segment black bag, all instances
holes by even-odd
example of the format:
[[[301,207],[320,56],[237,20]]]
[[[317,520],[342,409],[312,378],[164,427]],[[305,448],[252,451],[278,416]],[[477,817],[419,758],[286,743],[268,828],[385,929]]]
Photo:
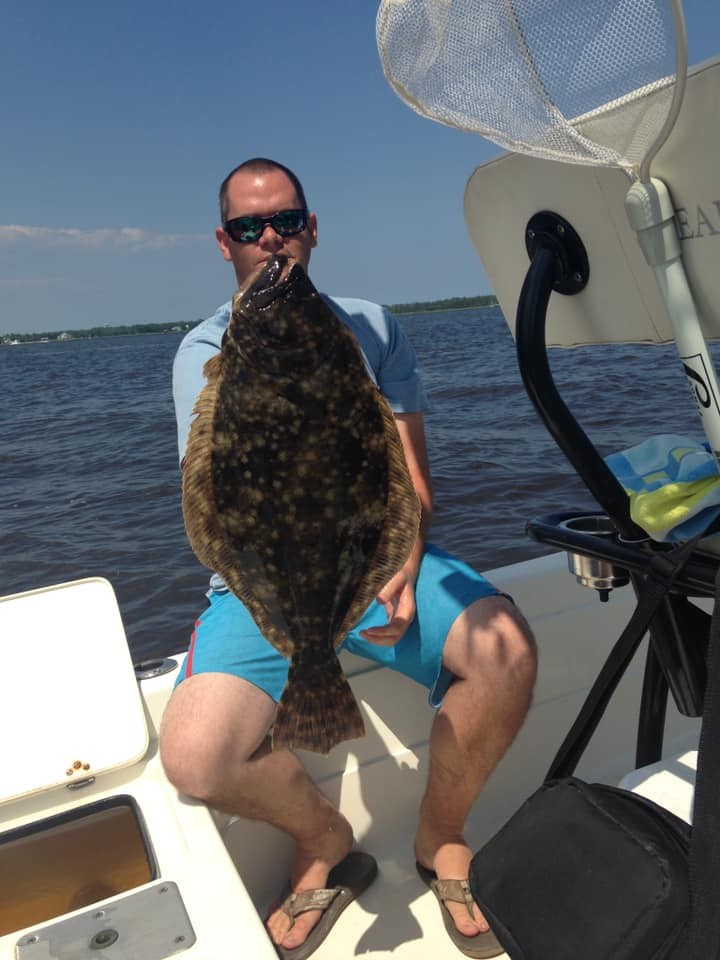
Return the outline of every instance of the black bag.
[[[630,658],[639,644],[659,604],[690,554],[694,541],[652,564],[636,610],[589,694],[543,785],[474,857],[470,869],[470,886],[474,897],[511,960],[707,960],[720,957],[720,901],[717,878],[720,868],[720,759],[716,748],[720,743],[719,683],[717,678],[720,625],[717,599],[710,634],[707,686],[697,766],[693,828],[667,810],[634,793],[601,784],[589,784],[570,776]],[[720,588],[720,570],[716,582],[716,599]]]
[[[686,823],[655,804],[629,792],[598,784],[587,784],[575,778],[547,781],[473,859],[470,875],[471,888],[495,935],[513,960],[647,960],[664,957],[686,921],[689,909],[688,851],[690,827]]]

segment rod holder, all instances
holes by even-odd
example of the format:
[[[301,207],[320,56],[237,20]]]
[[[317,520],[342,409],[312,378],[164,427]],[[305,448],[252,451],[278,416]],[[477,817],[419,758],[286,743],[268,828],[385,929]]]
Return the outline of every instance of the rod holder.
[[[581,585],[598,591],[601,602],[607,602],[610,590],[627,585],[630,581],[629,571],[605,559],[590,556],[572,551],[567,551],[568,567]],[[605,515],[594,514],[570,518],[559,525],[566,529],[583,533],[603,539],[616,539],[617,532],[610,518]]]

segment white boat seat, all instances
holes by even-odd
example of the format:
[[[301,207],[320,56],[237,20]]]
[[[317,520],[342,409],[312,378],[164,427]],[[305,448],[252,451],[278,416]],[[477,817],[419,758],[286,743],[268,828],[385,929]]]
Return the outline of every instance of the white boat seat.
[[[692,823],[692,810],[697,760],[697,749],[692,749],[650,765],[635,770],[625,776],[619,784],[623,789],[630,790],[660,805],[688,823]]]
[[[624,201],[630,182],[624,170],[576,165],[508,153],[478,167],[468,181],[463,204],[468,231],[509,326],[514,331],[517,303],[529,261],[524,245],[526,224],[537,211],[550,210],[569,221],[582,238],[591,265],[588,286],[575,296],[552,296],[547,311],[547,342],[549,346],[575,346],[585,344],[621,342],[665,343],[675,338],[652,271],[648,267],[625,212]],[[720,59],[697,66],[689,74],[682,110],[671,135],[654,160],[653,173],[667,183],[671,191],[686,268],[706,338],[720,337],[720,276],[716,261],[720,216],[716,202],[716,158],[720,149],[720,126],[706,121],[715,114]],[[611,103],[584,120],[582,132],[591,139],[603,140],[604,128],[618,121],[618,115],[634,109],[632,102],[621,106]]]

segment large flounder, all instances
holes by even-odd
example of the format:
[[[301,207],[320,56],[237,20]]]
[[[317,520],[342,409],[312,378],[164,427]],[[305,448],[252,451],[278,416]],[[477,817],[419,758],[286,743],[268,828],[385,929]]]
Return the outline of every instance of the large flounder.
[[[233,300],[232,316],[219,353],[204,365],[207,382],[196,403],[183,472],[183,515],[192,550],[203,564],[220,574],[234,594],[246,605],[265,638],[290,661],[288,680],[279,703],[273,729],[273,746],[328,752],[336,743],[365,734],[362,718],[335,651],[372,600],[407,559],[419,530],[420,509],[390,408],[368,375],[357,341],[318,294],[303,269],[296,263],[285,276],[286,258],[277,255],[250,278]]]

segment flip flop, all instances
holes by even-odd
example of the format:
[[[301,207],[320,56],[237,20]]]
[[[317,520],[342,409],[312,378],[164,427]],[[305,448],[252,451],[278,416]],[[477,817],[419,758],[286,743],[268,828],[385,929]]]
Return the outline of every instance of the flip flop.
[[[444,880],[438,879],[437,874],[416,861],[416,869],[421,879],[432,891],[439,903],[445,928],[451,940],[462,953],[476,960],[481,960],[502,955],[505,951],[491,930],[472,936],[463,935],[457,928],[445,901],[463,903],[472,917],[472,906],[474,902],[467,880],[448,879]]]
[[[309,933],[305,941],[296,948],[286,948],[276,944],[275,949],[281,960],[306,960],[323,942],[345,908],[371,885],[378,873],[377,862],[371,855],[358,851],[352,851],[330,871],[327,882],[327,888],[292,893],[285,899],[280,908],[290,917],[292,927],[297,916],[305,911],[319,909],[323,911],[322,916]]]

